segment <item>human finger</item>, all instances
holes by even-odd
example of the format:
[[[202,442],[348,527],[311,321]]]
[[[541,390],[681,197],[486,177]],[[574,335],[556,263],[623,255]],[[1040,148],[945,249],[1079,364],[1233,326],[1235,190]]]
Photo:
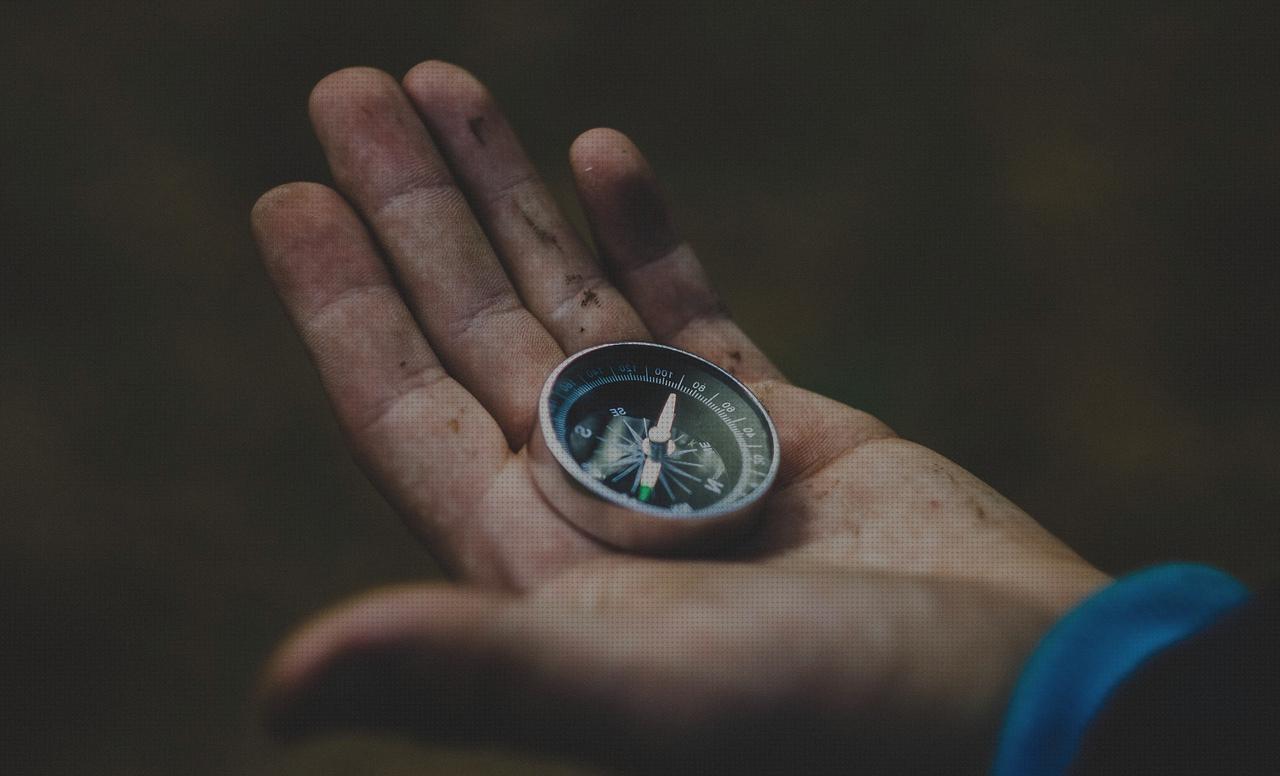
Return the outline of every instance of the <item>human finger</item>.
[[[995,597],[984,588],[883,575],[835,575],[797,567],[762,570],[746,564],[655,566],[651,560],[626,567],[592,583],[590,570],[519,599],[440,585],[404,587],[367,595],[323,615],[290,638],[269,663],[261,693],[269,727],[279,738],[292,739],[343,729],[394,731],[436,741],[514,747],[593,760],[631,772],[767,772],[844,773],[853,761],[878,772],[936,772],[949,758],[981,751],[1005,693],[1007,674],[1043,630],[1043,615]],[[917,739],[931,742],[923,757],[903,748]]]
[[[782,379],[781,373],[729,317],[727,310],[690,246],[680,237],[652,170],[631,141],[624,135],[611,129],[594,129],[578,137],[570,150],[571,164],[581,200],[597,244],[611,272],[656,339],[707,357],[745,380]]]
[[[271,659],[260,684],[259,699],[269,731],[286,741],[347,729],[398,732],[434,741],[524,748],[548,754],[608,761],[635,769],[669,758],[673,736],[653,728],[664,716],[675,733],[673,713],[678,702],[666,686],[653,688],[647,710],[636,708],[632,688],[642,683],[639,670],[631,678],[614,674],[628,669],[623,655],[630,652],[634,670],[661,660],[635,652],[635,633],[610,648],[603,621],[564,599],[535,611],[528,602],[445,585],[416,585],[373,592],[321,615],[290,637]]]
[[[615,287],[567,220],[525,153],[513,129],[487,89],[474,76],[459,67],[439,61],[427,61],[413,68],[403,79],[404,88],[443,153],[480,222],[528,308],[539,319],[567,353],[605,342],[650,339],[649,333],[630,304]]]
[[[523,446],[533,426],[538,392],[544,377],[564,357],[561,348],[521,301],[447,167],[397,82],[385,73],[367,68],[352,68],[329,75],[317,85],[310,96],[310,116],[337,183],[362,213],[388,256],[411,309],[446,368],[498,420],[513,450]]]
[[[523,509],[521,522],[504,528],[500,542],[483,535],[494,530],[485,517],[473,518],[513,459],[496,422],[475,399],[446,372],[413,320],[363,224],[338,193],[320,184],[298,183],[276,188],[262,197],[253,210],[252,224],[268,273],[319,371],[337,417],[361,465],[446,569],[473,580],[509,579],[551,537],[573,531],[552,515]]]

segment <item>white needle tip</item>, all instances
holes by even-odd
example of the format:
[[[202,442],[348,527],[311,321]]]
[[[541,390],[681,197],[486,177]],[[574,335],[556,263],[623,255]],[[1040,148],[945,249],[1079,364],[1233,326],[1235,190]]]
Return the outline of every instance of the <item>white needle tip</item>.
[[[677,394],[673,392],[668,397],[658,419],[649,432],[649,439],[651,443],[664,444],[670,440],[672,427],[674,422]]]

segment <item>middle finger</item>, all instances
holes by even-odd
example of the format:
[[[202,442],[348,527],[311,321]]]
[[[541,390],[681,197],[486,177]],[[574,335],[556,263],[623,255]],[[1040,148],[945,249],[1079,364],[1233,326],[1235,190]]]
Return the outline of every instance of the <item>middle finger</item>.
[[[563,351],[539,321],[523,305],[466,201],[398,83],[384,72],[367,68],[349,68],[326,77],[313,90],[309,104],[312,121],[337,183],[370,223],[394,268],[411,309],[449,372],[483,404],[499,423],[513,449],[523,445],[532,430],[538,392],[547,373],[563,358]]]

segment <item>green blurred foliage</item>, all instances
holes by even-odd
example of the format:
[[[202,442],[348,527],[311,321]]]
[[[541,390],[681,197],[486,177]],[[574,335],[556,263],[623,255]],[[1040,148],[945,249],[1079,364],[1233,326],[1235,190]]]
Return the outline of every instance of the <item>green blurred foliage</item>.
[[[1264,4],[887,4],[470,2],[144,4],[133,2],[6,5],[0,60],[4,271],[0,289],[1,620],[4,624],[2,769],[8,773],[500,773],[526,772],[526,760],[351,738],[272,752],[255,731],[248,693],[270,646],[307,613],[367,586],[437,573],[348,459],[315,377],[271,293],[246,231],[255,195],[278,182],[326,177],[303,107],[310,86],[330,70],[361,63],[400,74],[422,58],[445,58],[473,69],[496,93],[552,186],[575,215],[564,152],[577,133],[601,124],[626,130],[651,156],[691,237],[740,321],[796,381],[878,414],[904,435],[944,451],[1007,494],[1093,561],[1114,572],[1168,557],[1209,561],[1256,581],[1276,572],[1280,508],[1277,223],[1280,135],[1274,29]]]

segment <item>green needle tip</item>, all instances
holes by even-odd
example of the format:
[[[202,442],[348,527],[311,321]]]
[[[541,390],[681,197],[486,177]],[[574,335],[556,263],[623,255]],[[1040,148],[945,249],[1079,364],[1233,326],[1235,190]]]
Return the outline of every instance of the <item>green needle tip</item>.
[[[643,501],[648,501],[652,494],[653,490],[651,487],[642,485],[638,487],[637,496],[638,500]]]

